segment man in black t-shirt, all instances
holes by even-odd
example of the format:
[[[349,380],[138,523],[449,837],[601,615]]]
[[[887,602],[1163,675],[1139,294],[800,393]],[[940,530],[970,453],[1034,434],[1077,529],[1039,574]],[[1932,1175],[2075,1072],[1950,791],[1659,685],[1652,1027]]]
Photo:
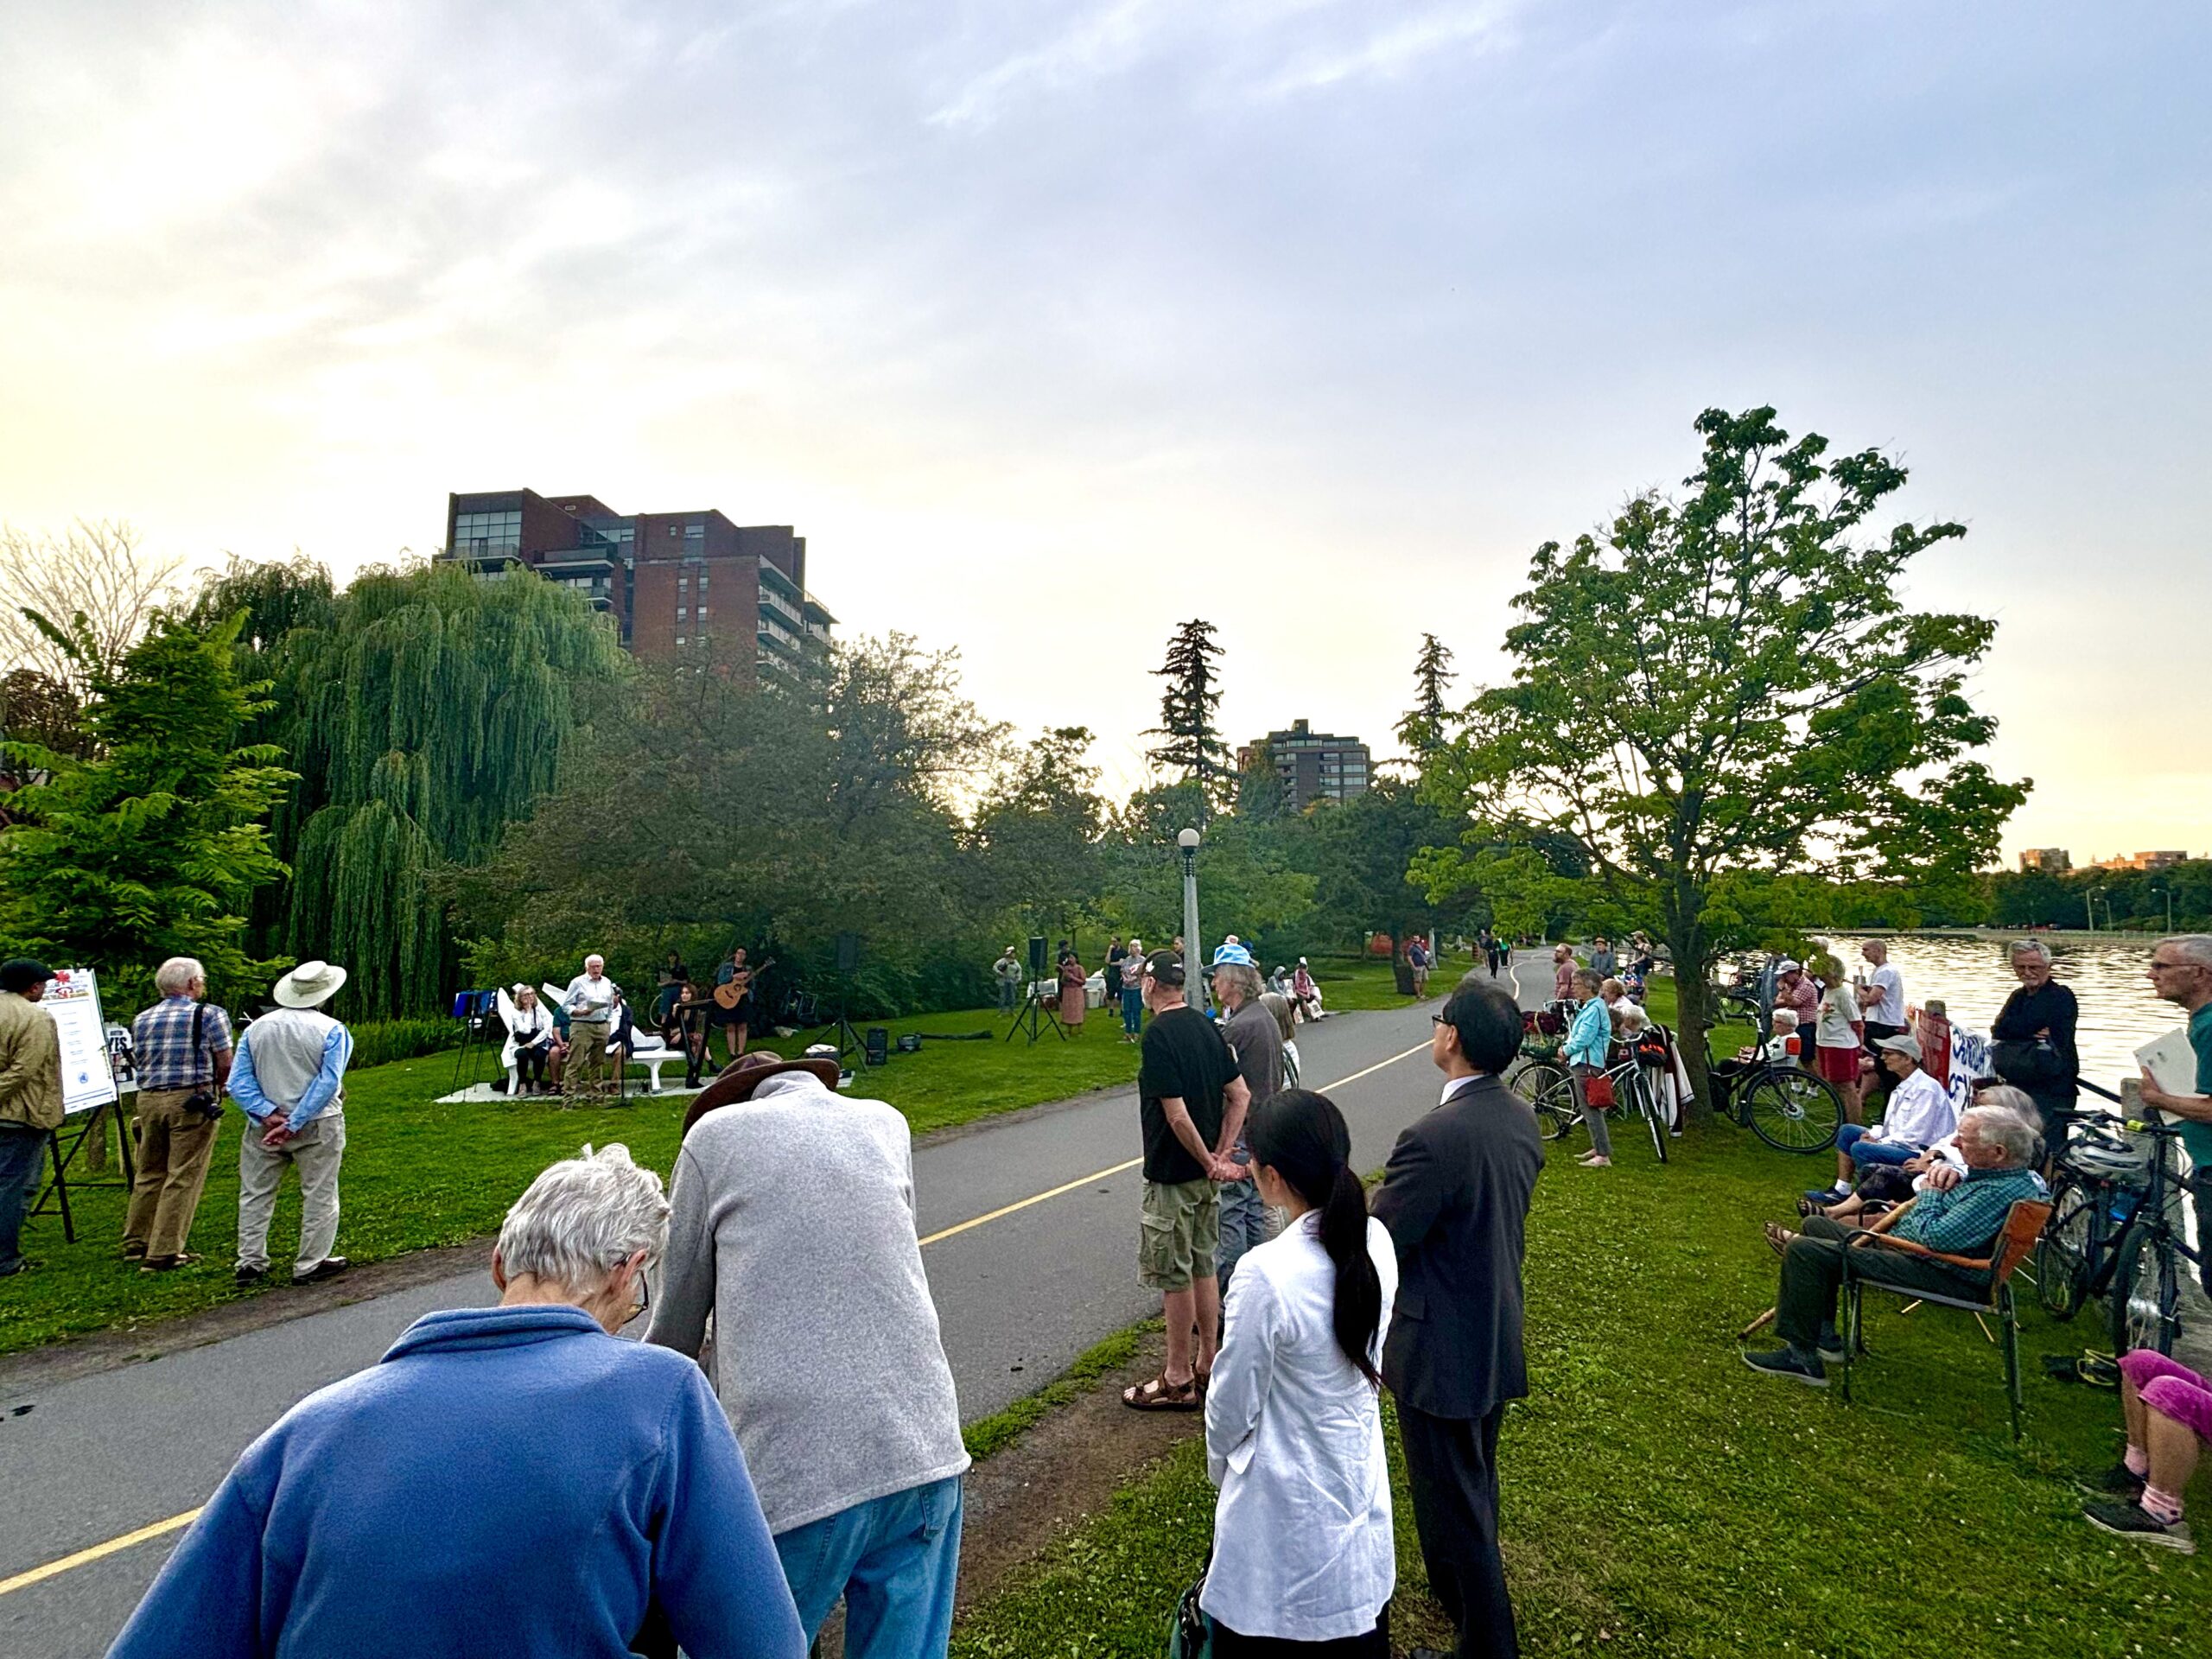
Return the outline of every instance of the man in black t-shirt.
[[[1145,1178],[1140,1229],[1140,1268],[1144,1283],[1162,1291],[1167,1355],[1160,1376],[1123,1391],[1124,1404],[1142,1410],[1198,1410],[1217,1345],[1221,1294],[1216,1278],[1219,1228],[1218,1182],[1241,1179],[1246,1173],[1230,1157],[1249,1103],[1249,1091],[1224,1040],[1210,1020],[1185,1004],[1183,959],[1171,951],[1159,951],[1141,963],[1145,999],[1154,1017],[1143,1038],[1139,1079]]]

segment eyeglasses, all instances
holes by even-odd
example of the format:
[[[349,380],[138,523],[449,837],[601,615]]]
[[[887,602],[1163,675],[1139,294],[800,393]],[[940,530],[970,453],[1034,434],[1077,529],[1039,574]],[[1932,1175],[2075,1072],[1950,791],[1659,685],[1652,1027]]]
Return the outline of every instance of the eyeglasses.
[[[2148,965],[2148,971],[2152,973],[2178,971],[2192,968],[2200,968],[2202,964],[2188,962],[2160,962],[2154,958]]]
[[[1452,1023],[1446,1017],[1440,1014],[1432,1015],[1432,1024],[1438,1027],[1448,1026]]]
[[[634,1277],[635,1303],[625,1324],[631,1323],[642,1317],[650,1308],[650,1283],[645,1267],[641,1263]]]

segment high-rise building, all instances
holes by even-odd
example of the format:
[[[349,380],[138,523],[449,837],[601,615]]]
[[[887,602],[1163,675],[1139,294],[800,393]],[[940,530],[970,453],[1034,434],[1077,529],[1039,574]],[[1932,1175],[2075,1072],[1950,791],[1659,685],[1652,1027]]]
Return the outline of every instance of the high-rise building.
[[[2189,855],[2183,849],[2160,849],[2138,852],[2131,855],[2120,855],[2097,862],[2091,866],[2093,869],[2109,872],[2133,871],[2156,873],[2188,860]]]
[[[622,515],[589,495],[546,498],[526,490],[450,494],[444,557],[463,564],[482,579],[498,579],[521,566],[577,593],[614,620],[623,645],[643,660],[695,662],[724,668],[751,683],[800,669],[826,656],[836,618],[806,590],[806,542],[789,526],[739,526],[716,511]]]
[[[2065,874],[2072,869],[2069,852],[2064,849],[2046,848],[2024,849],[2018,856],[2019,868],[2023,873],[2038,873],[2055,875]]]
[[[1259,749],[1265,745],[1284,785],[1287,803],[1300,811],[1318,799],[1344,801],[1366,791],[1371,779],[1369,747],[1355,737],[1312,733],[1308,720],[1299,719],[1287,730],[1274,731],[1238,751],[1239,769],[1248,769]]]

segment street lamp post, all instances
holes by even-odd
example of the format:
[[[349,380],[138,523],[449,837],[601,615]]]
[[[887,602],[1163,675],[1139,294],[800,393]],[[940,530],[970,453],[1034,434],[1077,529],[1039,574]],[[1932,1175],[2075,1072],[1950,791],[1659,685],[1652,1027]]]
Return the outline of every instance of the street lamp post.
[[[2151,890],[2163,897],[2164,903],[2166,919],[2166,931],[2170,936],[2173,931],[2171,895],[2170,887],[2162,887]]]
[[[1206,989],[1200,969],[1200,943],[1195,861],[1202,837],[1197,827],[1186,827],[1178,833],[1177,842],[1182,855],[1184,879],[1184,963],[1186,1002],[1203,1012],[1206,1006]]]
[[[2085,899],[2088,912],[2088,930],[2094,933],[2096,930],[2095,912],[2094,909],[2095,900],[2101,893],[2101,889],[2093,887],[2088,891]]]

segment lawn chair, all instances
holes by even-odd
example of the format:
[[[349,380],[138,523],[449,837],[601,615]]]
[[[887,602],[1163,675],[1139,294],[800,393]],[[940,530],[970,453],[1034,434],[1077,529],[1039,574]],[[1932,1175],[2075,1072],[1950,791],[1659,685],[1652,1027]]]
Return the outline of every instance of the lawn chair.
[[[1967,1272],[1988,1275],[1987,1292],[1981,1300],[1891,1287],[1861,1278],[1855,1270],[1853,1250],[1844,1250],[1844,1291],[1847,1325],[1844,1334],[1843,1395],[1850,1401],[1853,1362],[1861,1344],[1862,1298],[1866,1287],[1887,1290],[1905,1299],[1904,1313],[1923,1303],[1965,1310],[1972,1313],[1986,1338],[2000,1345],[2004,1357],[2012,1439],[2020,1440],[2023,1401],[2016,1307],[2011,1281],[2014,1272],[2033,1250],[2053,1211],[2051,1203],[2022,1199],[2012,1205],[1987,1259],[1975,1259],[1944,1253],[1889,1236],[1879,1248],[1901,1249]],[[1986,1323],[1988,1317],[1995,1317],[2001,1325],[2002,1343]]]

